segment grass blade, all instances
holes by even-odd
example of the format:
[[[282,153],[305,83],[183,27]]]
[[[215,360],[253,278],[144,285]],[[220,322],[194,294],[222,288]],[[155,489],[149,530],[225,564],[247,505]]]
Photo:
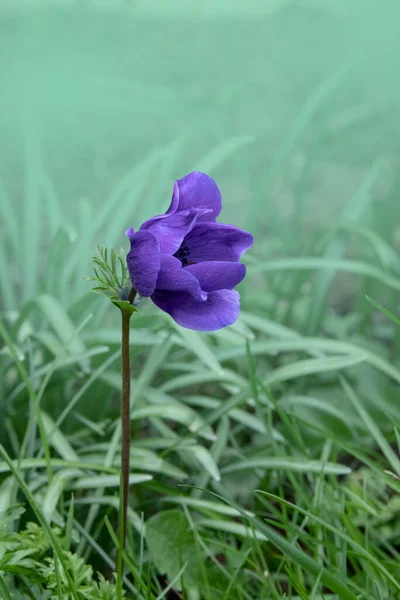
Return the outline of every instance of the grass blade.
[[[329,524],[325,520],[298,506],[275,495],[261,490],[256,490],[257,493],[267,497],[297,511],[322,525],[325,528],[331,531],[341,538],[345,540],[347,544],[353,548],[359,555],[364,557],[369,562],[379,571],[394,585],[397,590],[400,590],[400,583],[396,581],[389,571],[366,549],[355,541],[348,535],[339,529]]]
[[[356,595],[352,593],[347,586],[340,582],[337,578],[324,568],[321,570],[321,565],[292,543],[286,539],[269,526],[257,519],[249,516],[235,503],[226,499],[218,494],[212,492],[208,492],[216,497],[220,500],[236,508],[244,519],[248,521],[255,530],[261,533],[288,558],[315,577],[321,576],[321,581],[328,589],[337,594],[343,600],[358,600]]]
[[[385,308],[376,301],[371,298],[368,296],[366,296],[367,301],[370,303],[381,312],[387,316],[390,319],[398,326],[400,326],[400,320],[387,309]]]
[[[400,477],[400,461],[396,454],[374,421],[370,416],[353,390],[346,380],[340,376],[340,380],[342,387],[346,394],[348,399],[361,418],[367,429],[388,461],[395,473]]]
[[[221,473],[224,474],[261,468],[262,469],[274,469],[284,471],[291,471],[303,473],[314,473],[319,474],[321,473],[333,475],[345,475],[351,473],[352,469],[344,465],[333,463],[317,461],[318,460],[308,461],[300,461],[289,456],[287,457],[256,458],[233,463],[221,469]]]

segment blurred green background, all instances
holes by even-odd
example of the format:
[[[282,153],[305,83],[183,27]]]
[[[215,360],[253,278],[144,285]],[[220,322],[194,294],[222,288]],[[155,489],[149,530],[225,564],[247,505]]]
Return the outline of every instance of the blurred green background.
[[[297,254],[306,243],[310,228],[331,228],[364,179],[379,164],[369,218],[376,229],[391,239],[397,226],[400,87],[398,72],[398,2],[345,1],[316,1],[177,2],[110,2],[4,3],[0,16],[0,93],[1,295],[4,308],[29,298],[42,286],[50,285],[45,271],[61,225],[72,241],[65,247],[59,283],[51,291],[67,300],[84,294],[86,284],[76,279],[86,271],[94,243],[124,245],[123,230],[167,206],[173,181],[197,167],[211,172],[224,192],[224,219],[252,229],[259,246],[277,237],[287,255]]]

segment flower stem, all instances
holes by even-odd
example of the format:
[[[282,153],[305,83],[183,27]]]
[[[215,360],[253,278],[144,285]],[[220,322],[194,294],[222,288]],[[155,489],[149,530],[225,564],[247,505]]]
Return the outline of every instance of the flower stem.
[[[127,514],[129,495],[130,454],[130,444],[131,440],[130,429],[130,382],[131,378],[130,371],[130,349],[129,342],[131,313],[121,310],[122,318],[122,341],[121,348],[122,370],[122,386],[121,409],[122,442],[121,455],[122,489],[122,513],[119,518],[123,520],[121,529],[122,533],[122,550],[125,550],[127,526]]]

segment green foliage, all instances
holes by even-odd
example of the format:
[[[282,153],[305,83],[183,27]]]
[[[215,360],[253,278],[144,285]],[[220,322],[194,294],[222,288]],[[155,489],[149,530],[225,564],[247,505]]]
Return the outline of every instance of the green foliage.
[[[95,577],[91,566],[86,564],[82,557],[65,550],[63,551],[64,565],[59,562],[52,553],[52,547],[48,537],[43,529],[33,522],[27,522],[26,528],[16,533],[6,532],[13,520],[18,519],[24,511],[19,507],[11,507],[6,513],[0,514],[0,527],[3,533],[0,539],[0,573],[9,587],[9,592],[12,592],[12,577],[27,579],[37,595],[31,597],[48,598],[54,600],[117,600],[116,585],[110,581],[106,581],[102,573]],[[53,533],[59,541],[63,543],[60,528],[54,528]],[[65,575],[67,570],[74,587],[74,593],[71,593],[69,578]]]
[[[152,561],[161,574],[166,574],[169,580],[174,580],[183,568],[183,573],[176,583],[177,589],[181,589],[181,581],[185,582],[186,588],[199,581],[201,568],[196,548],[195,537],[184,514],[177,510],[161,511],[146,522],[146,540]]]
[[[116,592],[116,588],[114,584],[106,580],[103,575],[99,574],[99,581],[95,583],[87,593],[87,600],[116,600],[117,596]],[[122,591],[122,598],[125,598],[125,593],[126,592]]]
[[[137,310],[128,299],[131,286],[125,258],[123,251],[117,254],[113,247],[109,252],[107,248],[97,247],[97,256],[92,258],[94,274],[94,277],[86,277],[85,279],[99,283],[100,285],[93,288],[91,290],[109,298],[113,304],[117,306],[122,310],[131,314]]]

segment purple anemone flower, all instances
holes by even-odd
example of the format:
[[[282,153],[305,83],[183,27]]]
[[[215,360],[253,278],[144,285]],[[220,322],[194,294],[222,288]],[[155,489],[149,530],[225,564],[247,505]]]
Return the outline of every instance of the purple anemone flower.
[[[233,324],[239,316],[240,306],[239,293],[233,289],[245,276],[247,267],[239,262],[241,256],[253,243],[252,235],[231,225],[215,222],[222,209],[220,190],[212,178],[202,172],[193,172],[175,182],[171,203],[165,214],[157,216],[143,223],[137,232],[131,228],[126,231],[131,247],[127,257],[127,263],[132,285],[142,297],[150,297],[156,306],[169,314],[180,325],[186,328],[202,331],[212,331]]]

